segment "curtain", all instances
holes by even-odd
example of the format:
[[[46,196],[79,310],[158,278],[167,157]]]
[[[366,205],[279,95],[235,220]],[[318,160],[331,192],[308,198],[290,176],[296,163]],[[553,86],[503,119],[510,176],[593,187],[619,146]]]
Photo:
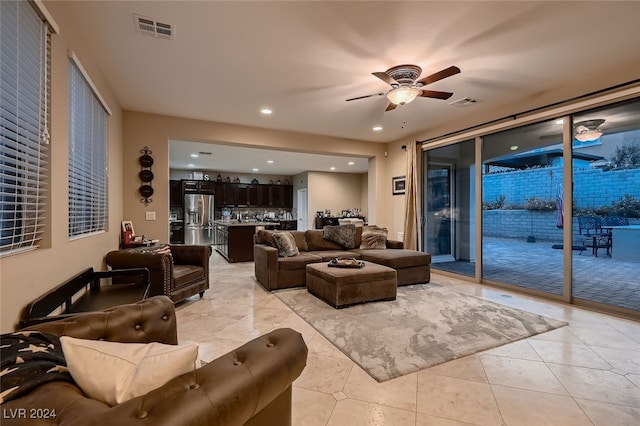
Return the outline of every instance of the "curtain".
[[[421,225],[420,221],[421,215],[420,208],[418,202],[418,175],[417,152],[416,142],[414,141],[406,145],[406,170],[405,193],[405,210],[404,233],[404,249],[422,250],[422,245],[420,239],[421,234],[420,229]]]

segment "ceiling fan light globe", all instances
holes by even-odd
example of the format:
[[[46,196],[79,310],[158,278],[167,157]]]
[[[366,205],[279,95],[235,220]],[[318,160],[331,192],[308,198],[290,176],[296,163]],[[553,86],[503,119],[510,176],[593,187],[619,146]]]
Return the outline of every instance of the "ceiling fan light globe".
[[[411,87],[399,87],[393,89],[387,93],[387,97],[389,101],[397,105],[404,105],[409,103],[413,101],[421,92],[419,89]]]
[[[602,132],[598,130],[594,130],[588,129],[588,130],[576,133],[575,138],[577,140],[581,142],[590,142],[598,140],[601,136]]]

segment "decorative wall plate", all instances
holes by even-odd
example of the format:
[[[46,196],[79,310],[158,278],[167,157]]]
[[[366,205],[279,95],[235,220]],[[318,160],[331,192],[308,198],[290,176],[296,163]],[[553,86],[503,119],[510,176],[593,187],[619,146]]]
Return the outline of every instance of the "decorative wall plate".
[[[139,189],[140,194],[144,197],[147,198],[151,197],[152,196],[154,192],[153,188],[149,185],[142,185]]]
[[[152,166],[154,162],[153,158],[149,155],[147,154],[145,154],[139,157],[139,162],[142,167],[146,167],[147,168]]]
[[[150,170],[144,169],[146,170],[141,170],[139,173],[140,180],[145,183],[150,182],[153,180],[154,176],[153,172]]]

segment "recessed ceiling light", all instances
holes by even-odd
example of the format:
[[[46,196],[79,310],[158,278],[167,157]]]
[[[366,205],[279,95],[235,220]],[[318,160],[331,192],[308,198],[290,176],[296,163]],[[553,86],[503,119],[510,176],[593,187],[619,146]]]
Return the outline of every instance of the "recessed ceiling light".
[[[200,156],[196,153],[193,153],[189,155],[193,158],[197,158]]]
[[[518,146],[516,145],[514,145],[509,148],[513,151],[514,151],[518,149]]]
[[[384,128],[381,126],[375,126],[374,128],[373,126],[373,131],[380,131]]]
[[[258,172],[260,170],[257,168],[252,168],[253,173],[254,172]]]
[[[193,164],[189,164],[186,166],[191,167],[195,167],[195,165]]]
[[[555,124],[563,124],[563,119],[559,119],[555,121]]]
[[[351,166],[355,164],[355,162],[353,161],[349,161],[347,164]]]
[[[335,169],[336,171],[336,167],[332,166],[331,165],[330,170],[334,171]]]
[[[273,164],[274,162],[274,160],[267,160],[268,165],[269,164]]]
[[[264,115],[268,115],[272,114],[273,111],[271,109],[267,108],[263,108],[259,111]]]

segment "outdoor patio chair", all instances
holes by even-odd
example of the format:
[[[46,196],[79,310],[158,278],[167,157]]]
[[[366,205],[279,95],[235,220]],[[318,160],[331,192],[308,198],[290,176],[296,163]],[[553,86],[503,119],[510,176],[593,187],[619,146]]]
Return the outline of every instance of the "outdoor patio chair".
[[[606,254],[610,256],[611,242],[611,234],[607,232],[603,232],[603,218],[596,216],[578,216],[579,234],[583,236],[583,230],[585,237],[583,241],[583,246],[586,248],[591,248],[592,254],[598,257],[598,249],[606,249]]]

